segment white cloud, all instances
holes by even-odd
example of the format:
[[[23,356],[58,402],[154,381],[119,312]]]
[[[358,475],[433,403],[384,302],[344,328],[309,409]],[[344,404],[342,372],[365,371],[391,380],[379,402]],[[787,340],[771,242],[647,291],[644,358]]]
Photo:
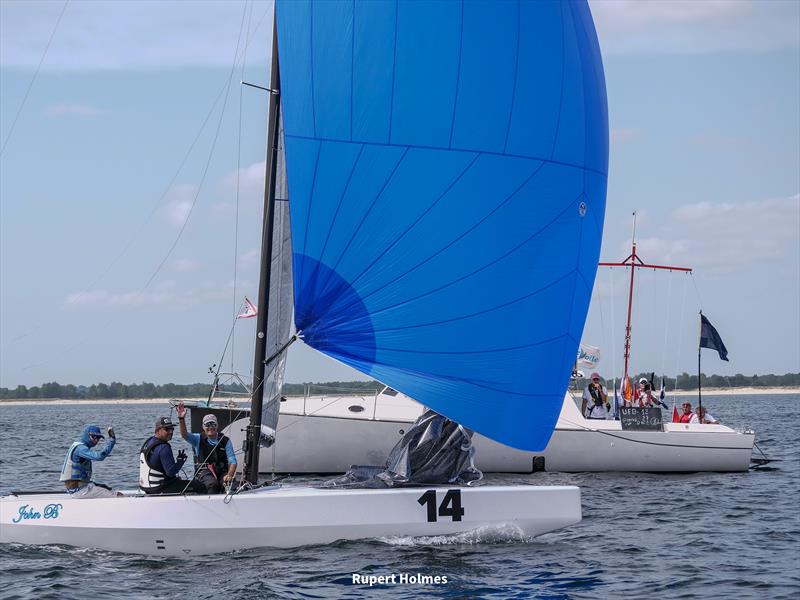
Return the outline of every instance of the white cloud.
[[[260,259],[260,249],[252,249],[239,256],[241,257],[239,259],[243,267],[244,266],[250,266],[258,263]]]
[[[679,0],[589,0],[603,52],[615,53],[700,53],[722,51],[758,51],[798,47],[800,43],[800,32],[797,24],[800,17],[800,3],[756,0],[707,0],[701,1]]]
[[[178,228],[182,227],[189,215],[195,198],[198,192],[198,186],[190,184],[181,184],[174,187],[169,193],[167,202],[160,210],[160,215],[163,221],[174,228]]]
[[[172,270],[179,272],[190,272],[198,270],[203,264],[199,261],[191,259],[175,259],[171,264]]]
[[[228,194],[235,194],[237,187],[237,175],[240,196],[249,197],[254,195],[262,200],[264,191],[266,170],[266,161],[261,161],[245,167],[243,167],[230,173],[223,178],[222,183],[223,191]]]
[[[73,0],[67,6],[42,66],[43,70],[144,69],[159,70],[186,67],[229,67],[233,59],[245,3],[225,1],[177,1],[141,2],[137,0],[117,0],[113,2]],[[63,6],[62,2],[23,0],[3,0],[0,4],[0,64],[5,67],[32,69],[38,64]],[[266,55],[270,47],[272,2],[257,1],[253,6],[249,45],[247,50],[248,64],[266,64]]]
[[[660,225],[654,236],[637,239],[637,253],[641,253],[646,262],[671,264],[695,267],[717,274],[732,273],[745,266],[772,259],[779,260],[785,258],[788,252],[797,252],[800,239],[800,194],[786,198],[736,203],[722,203],[702,202],[683,205],[673,211],[668,220]]]
[[[104,290],[87,290],[70,294],[65,300],[67,307],[79,309],[96,308],[134,308],[146,306],[160,306],[175,303],[176,297],[174,293],[168,291],[111,293]]]
[[[45,108],[43,113],[47,116],[61,116],[65,115],[88,116],[97,116],[109,114],[109,110],[103,109],[89,105],[71,104],[57,104]]]

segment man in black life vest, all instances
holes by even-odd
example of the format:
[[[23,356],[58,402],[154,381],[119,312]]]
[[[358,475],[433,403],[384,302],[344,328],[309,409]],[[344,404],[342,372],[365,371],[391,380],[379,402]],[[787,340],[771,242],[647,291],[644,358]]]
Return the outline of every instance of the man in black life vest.
[[[204,485],[207,492],[213,494],[223,492],[226,485],[235,480],[237,461],[231,441],[224,435],[219,434],[217,417],[212,414],[206,414],[202,419],[203,433],[189,433],[185,424],[186,408],[182,403],[177,406],[176,411],[178,415],[181,435],[183,439],[192,445],[194,451],[196,468],[195,479]]]
[[[168,417],[160,417],[156,420],[154,433],[141,447],[139,459],[140,466],[139,475],[139,487],[148,494],[159,494],[193,492],[198,493],[205,493],[205,487],[194,480],[184,480],[176,477],[187,458],[185,451],[181,450],[176,461],[173,456],[172,449],[169,442],[172,438],[175,426]]]

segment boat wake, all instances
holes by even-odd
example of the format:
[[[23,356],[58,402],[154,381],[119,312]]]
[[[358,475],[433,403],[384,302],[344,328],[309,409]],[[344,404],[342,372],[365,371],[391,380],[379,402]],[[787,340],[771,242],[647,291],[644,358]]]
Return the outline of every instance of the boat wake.
[[[389,545],[400,546],[433,546],[456,545],[468,545],[492,543],[496,544],[530,542],[533,538],[524,534],[523,530],[512,524],[484,526],[470,531],[457,534],[447,535],[419,536],[392,536],[376,538],[377,540]]]

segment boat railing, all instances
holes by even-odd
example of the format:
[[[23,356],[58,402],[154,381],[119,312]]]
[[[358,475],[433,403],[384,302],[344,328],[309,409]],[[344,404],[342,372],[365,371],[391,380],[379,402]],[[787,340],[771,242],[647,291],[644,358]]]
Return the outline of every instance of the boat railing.
[[[226,407],[235,407],[237,404],[236,400],[248,400],[251,396],[251,388],[238,373],[232,372],[221,372],[216,374],[207,400],[205,405],[210,406],[213,401],[224,401]]]

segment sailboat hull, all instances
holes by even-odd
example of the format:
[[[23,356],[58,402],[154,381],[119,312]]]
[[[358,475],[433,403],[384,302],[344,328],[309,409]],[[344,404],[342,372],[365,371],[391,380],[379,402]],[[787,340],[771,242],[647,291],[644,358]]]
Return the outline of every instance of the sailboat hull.
[[[755,436],[752,431],[738,431],[724,425],[679,424],[665,423],[661,431],[623,431],[619,421],[593,421],[583,418],[571,396],[567,393],[556,428],[547,447],[541,452],[529,452],[515,449],[477,434],[473,437],[476,466],[484,472],[530,473],[536,471],[571,472],[741,472],[749,470]],[[392,447],[399,441],[422,410],[421,406],[405,396],[381,394],[377,396],[339,396],[287,397],[281,406],[281,418],[276,444],[261,451],[260,466],[262,472],[295,473],[342,473],[355,464],[384,465]],[[197,421],[196,431],[204,413],[212,410],[225,425],[236,418],[225,431],[236,447],[241,447],[244,434],[246,410],[215,409],[192,407],[192,419]]]
[[[345,540],[454,535],[495,529],[527,539],[577,523],[581,520],[580,490],[576,487],[505,486],[408,488],[385,490],[336,490],[304,487],[273,486],[232,496],[145,496],[139,494],[107,499],[74,499],[63,493],[3,496],[0,500],[0,542],[42,545],[64,545],[137,554],[175,556],[198,555],[265,547],[293,547]]]

